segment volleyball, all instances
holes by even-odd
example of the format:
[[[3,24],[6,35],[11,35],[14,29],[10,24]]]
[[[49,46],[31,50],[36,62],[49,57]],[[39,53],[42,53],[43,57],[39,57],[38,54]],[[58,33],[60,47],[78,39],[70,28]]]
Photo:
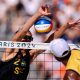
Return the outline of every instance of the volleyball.
[[[36,32],[41,33],[47,33],[51,31],[52,29],[52,23],[51,19],[45,16],[44,16],[40,18],[35,22],[34,27],[36,31]]]

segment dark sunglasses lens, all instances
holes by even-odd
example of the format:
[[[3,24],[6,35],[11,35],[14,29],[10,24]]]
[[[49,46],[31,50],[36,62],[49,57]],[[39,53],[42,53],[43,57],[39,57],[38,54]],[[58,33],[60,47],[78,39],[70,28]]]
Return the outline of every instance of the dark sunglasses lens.
[[[31,36],[24,36],[23,38],[27,40],[33,40],[33,37]]]

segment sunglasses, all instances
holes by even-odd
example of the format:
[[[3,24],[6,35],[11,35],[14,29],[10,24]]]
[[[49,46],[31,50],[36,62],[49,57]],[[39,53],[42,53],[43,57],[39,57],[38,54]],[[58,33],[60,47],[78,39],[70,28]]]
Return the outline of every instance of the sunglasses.
[[[26,36],[28,35],[24,36],[23,35],[23,39],[27,40],[28,41],[32,41],[33,39],[33,37],[31,36]]]

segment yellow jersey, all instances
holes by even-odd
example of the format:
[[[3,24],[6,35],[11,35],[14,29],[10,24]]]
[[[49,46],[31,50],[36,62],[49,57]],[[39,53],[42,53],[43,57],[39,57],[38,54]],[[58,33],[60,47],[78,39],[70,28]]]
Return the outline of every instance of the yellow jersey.
[[[70,70],[68,69],[76,71],[80,76],[80,50],[71,50],[71,55],[68,61],[66,68],[66,70]]]

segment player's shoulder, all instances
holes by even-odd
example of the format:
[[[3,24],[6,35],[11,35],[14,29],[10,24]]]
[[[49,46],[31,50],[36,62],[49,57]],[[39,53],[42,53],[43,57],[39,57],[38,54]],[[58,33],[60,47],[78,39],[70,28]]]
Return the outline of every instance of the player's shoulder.
[[[76,49],[72,49],[71,52],[77,52],[75,53],[80,52],[80,50],[75,48]]]

